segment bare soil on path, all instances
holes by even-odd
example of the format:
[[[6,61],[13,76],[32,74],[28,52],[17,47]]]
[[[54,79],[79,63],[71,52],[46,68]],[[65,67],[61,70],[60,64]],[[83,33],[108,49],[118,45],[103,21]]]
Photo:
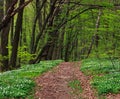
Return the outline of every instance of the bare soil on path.
[[[71,62],[64,62],[62,63],[53,69],[37,78],[36,79],[37,86],[36,89],[35,95],[35,99],[97,99],[94,92],[91,87],[90,85],[90,81],[91,77],[85,76],[80,70],[80,64],[79,62],[75,63]],[[78,94],[74,93],[73,92],[73,91],[68,85],[69,82],[75,80],[79,80],[81,84],[82,90],[82,92]]]
[[[64,62],[62,63],[53,69],[46,73],[45,73],[39,77],[36,78],[36,85],[37,83],[34,99],[105,99],[103,98],[98,98],[96,94],[95,93],[94,89],[90,86],[90,80],[93,78],[89,76],[85,76],[80,70],[80,62]],[[74,80],[79,80],[81,84],[82,90],[82,92],[74,92],[78,90],[75,90],[71,89],[68,85],[69,82]],[[120,94],[107,94],[106,97],[106,99],[120,99]]]

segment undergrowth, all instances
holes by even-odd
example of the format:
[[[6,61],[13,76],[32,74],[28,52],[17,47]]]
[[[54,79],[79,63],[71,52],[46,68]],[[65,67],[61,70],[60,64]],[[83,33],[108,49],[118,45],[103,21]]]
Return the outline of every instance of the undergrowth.
[[[112,63],[111,60],[107,59],[87,59],[82,61],[82,65],[81,69],[86,75],[90,75],[94,77],[93,78],[91,82],[91,85],[96,89],[97,89],[99,95],[101,95],[111,93],[119,93],[120,91],[120,63],[118,59],[112,60]],[[113,63],[114,61],[114,65],[113,67]]]
[[[69,82],[68,85],[73,91],[74,94],[78,94],[82,92],[82,88],[79,80],[73,80]]]
[[[35,83],[33,79],[36,77],[49,70],[53,67],[57,65],[61,62],[62,62],[61,60],[58,60],[54,61],[41,61],[40,63],[31,65],[22,66],[20,69],[16,70],[9,71],[2,73],[0,73],[0,97],[1,99],[6,98],[23,98],[27,97],[34,88],[35,87]]]
[[[105,75],[100,77],[98,76],[94,77],[93,81],[91,83],[93,87],[97,89],[99,95],[111,93],[119,93],[120,91],[120,72],[116,72],[114,73],[107,74]]]

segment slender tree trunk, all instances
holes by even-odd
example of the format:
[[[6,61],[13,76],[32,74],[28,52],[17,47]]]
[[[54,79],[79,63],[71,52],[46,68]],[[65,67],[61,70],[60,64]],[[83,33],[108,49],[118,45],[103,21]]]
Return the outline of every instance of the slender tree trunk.
[[[4,15],[4,1],[2,1],[4,0],[0,1],[0,22],[1,22]]]
[[[49,13],[44,21],[43,25],[41,29],[40,33],[38,33],[37,37],[36,35],[36,40],[34,46],[33,52],[35,53],[37,49],[37,48],[41,37],[44,33],[47,26],[47,29],[52,28],[50,26],[52,23],[54,16],[53,16],[55,9],[55,7],[57,0],[51,0],[53,1],[50,0],[50,9]]]
[[[12,42],[10,42],[12,46],[13,41],[14,29],[14,18],[12,18],[11,21],[11,27],[10,40]]]
[[[95,29],[95,33],[92,38],[92,40],[90,46],[88,50],[87,57],[85,58],[88,58],[92,50],[94,44],[94,42],[97,49],[99,42],[99,38],[98,31],[100,23],[100,19],[102,12],[101,8],[100,10],[99,8],[98,16],[96,22]]]
[[[99,34],[98,36],[99,29],[98,31],[100,24],[100,18],[102,14],[102,10],[100,8],[99,11],[98,16],[96,22],[96,27],[95,40],[95,44],[98,49],[99,41]]]
[[[4,15],[4,8],[3,4],[4,6],[4,1],[2,0],[0,3],[0,22],[2,22],[2,19]],[[0,55],[1,53],[1,31],[0,33]],[[2,63],[0,66],[0,71],[2,71]],[[0,60],[0,62],[1,62],[1,61]]]
[[[6,26],[8,27],[3,28],[1,35],[1,54],[3,57],[2,63],[3,67],[2,65],[2,71],[8,70],[9,68],[8,61],[9,63],[8,52],[8,41],[9,37],[8,39],[10,28],[10,23]],[[5,13],[7,13],[7,11],[9,8],[11,4],[11,0],[6,0],[5,4],[6,8],[6,9]]]
[[[12,50],[10,62],[10,66],[13,68],[17,68],[16,64],[17,66],[16,62],[17,64],[17,58],[18,48],[20,36],[20,34],[22,26],[23,12],[23,8],[18,14],[17,18],[15,31],[13,41],[13,45],[12,43],[13,47],[12,45]],[[20,5],[24,4],[25,0],[20,0],[19,6],[22,6]]]
[[[64,58],[65,62],[69,61],[69,51],[70,45],[69,44],[71,43],[67,43],[65,49],[65,57],[64,55],[65,59]]]

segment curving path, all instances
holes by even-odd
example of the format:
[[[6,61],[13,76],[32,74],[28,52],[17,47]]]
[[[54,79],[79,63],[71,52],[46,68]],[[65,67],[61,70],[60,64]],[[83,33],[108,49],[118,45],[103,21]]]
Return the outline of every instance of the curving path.
[[[97,99],[94,94],[94,92],[91,88],[89,81],[90,78],[86,77],[80,70],[79,67],[80,69],[80,64],[79,62],[75,63],[71,62],[64,62],[62,63],[50,71],[46,73],[45,73],[39,77],[37,78],[36,79],[37,86],[36,89],[35,95],[35,99]],[[73,90],[69,87],[68,86],[68,82],[73,80],[75,79],[80,80],[82,88],[83,89],[82,93],[77,94],[73,94],[72,92]]]

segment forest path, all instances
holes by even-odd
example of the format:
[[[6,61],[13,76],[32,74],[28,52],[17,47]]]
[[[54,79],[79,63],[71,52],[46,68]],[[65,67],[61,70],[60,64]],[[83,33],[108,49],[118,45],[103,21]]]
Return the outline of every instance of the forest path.
[[[85,76],[80,70],[80,62],[64,62],[62,63],[50,71],[46,73],[45,73],[39,77],[37,78],[36,79],[37,86],[36,89],[35,95],[35,99],[97,99],[94,94],[94,92],[91,87],[90,84],[90,77]],[[82,89],[83,89],[81,93],[77,94],[73,93],[73,91],[68,85],[69,82],[75,80],[79,80],[81,84]]]

